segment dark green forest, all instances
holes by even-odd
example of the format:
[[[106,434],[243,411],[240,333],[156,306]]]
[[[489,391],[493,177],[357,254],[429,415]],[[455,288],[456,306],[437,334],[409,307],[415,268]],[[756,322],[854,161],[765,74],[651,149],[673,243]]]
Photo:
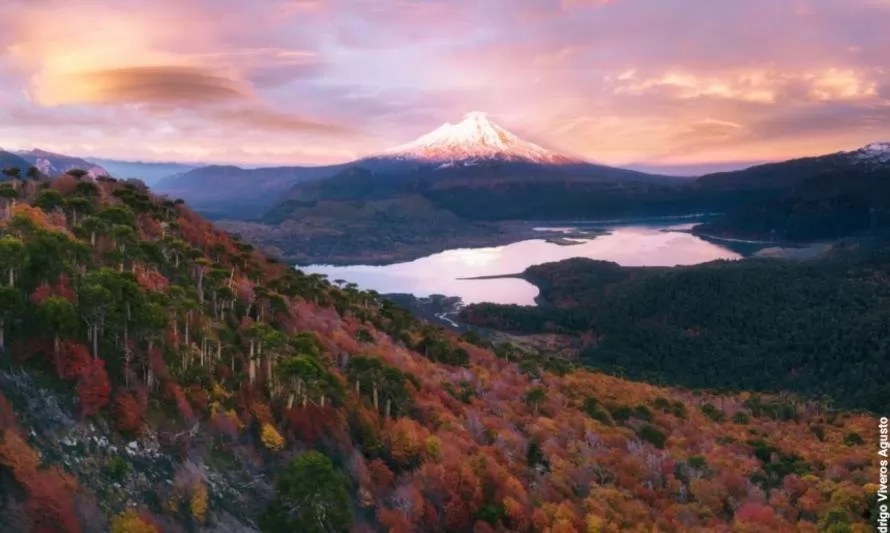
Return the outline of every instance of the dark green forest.
[[[464,309],[460,318],[474,325],[519,333],[558,332],[584,336],[586,347],[579,356],[584,364],[610,373],[661,384],[720,389],[748,389],[766,391],[791,391],[816,397],[827,396],[840,406],[871,409],[884,407],[890,368],[887,363],[890,350],[890,253],[885,248],[836,252],[832,258],[807,262],[773,260],[721,261],[690,267],[666,268],[624,268],[612,263],[577,259],[531,267],[524,275],[541,288],[540,307],[473,305]]]

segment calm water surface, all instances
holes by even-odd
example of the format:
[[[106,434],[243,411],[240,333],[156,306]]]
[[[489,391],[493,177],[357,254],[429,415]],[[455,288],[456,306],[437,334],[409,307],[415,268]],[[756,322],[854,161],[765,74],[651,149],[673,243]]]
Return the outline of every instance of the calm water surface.
[[[742,255],[720,245],[708,242],[690,234],[662,231],[666,229],[688,229],[692,224],[671,226],[628,226],[609,228],[611,234],[584,241],[577,245],[567,246],[549,243],[544,240],[528,240],[498,247],[448,250],[409,262],[382,266],[340,266],[314,265],[300,268],[305,272],[326,274],[331,281],[339,279],[355,283],[361,288],[384,293],[410,293],[420,297],[438,294],[461,297],[465,303],[487,302],[509,304],[533,305],[538,289],[522,279],[462,280],[458,278],[520,273],[529,266],[579,257],[612,261],[624,266],[669,266],[697,264],[720,259],[740,259]]]

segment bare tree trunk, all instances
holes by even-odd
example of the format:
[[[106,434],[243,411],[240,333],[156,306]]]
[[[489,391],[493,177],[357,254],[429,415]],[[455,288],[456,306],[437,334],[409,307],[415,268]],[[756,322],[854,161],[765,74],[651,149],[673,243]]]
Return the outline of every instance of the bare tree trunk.
[[[250,344],[249,359],[248,363],[249,377],[249,382],[252,386],[254,384],[256,371],[255,354],[255,341],[251,339]]]
[[[54,338],[53,349],[54,361],[57,372],[60,370],[60,340],[59,335],[55,335]]]
[[[93,355],[94,359],[98,359],[99,355],[98,354],[98,344],[99,330],[99,326],[98,322],[93,324],[92,333]]]
[[[125,362],[125,368],[124,372],[125,376],[125,385],[128,390],[130,386],[130,370],[131,354],[128,339],[128,329],[126,325],[124,328],[124,346],[123,346]]]
[[[204,293],[203,280],[204,274],[203,267],[198,266],[197,284],[197,288],[199,303],[203,305],[205,300]]]

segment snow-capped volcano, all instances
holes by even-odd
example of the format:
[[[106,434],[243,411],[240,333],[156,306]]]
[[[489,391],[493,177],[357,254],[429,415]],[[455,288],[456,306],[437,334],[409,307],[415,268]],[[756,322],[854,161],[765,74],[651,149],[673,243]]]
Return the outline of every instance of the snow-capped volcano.
[[[392,158],[421,160],[441,163],[445,165],[461,163],[470,164],[481,161],[490,160],[555,165],[579,163],[583,161],[556,153],[530,142],[524,140],[488,119],[487,114],[480,112],[472,112],[465,115],[462,121],[456,124],[447,123],[410,143],[398,146],[386,151],[382,156]]]

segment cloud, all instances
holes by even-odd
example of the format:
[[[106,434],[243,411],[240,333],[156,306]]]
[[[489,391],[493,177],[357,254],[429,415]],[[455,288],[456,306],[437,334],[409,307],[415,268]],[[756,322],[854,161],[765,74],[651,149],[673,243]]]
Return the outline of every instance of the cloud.
[[[246,130],[263,133],[272,131],[308,134],[333,135],[355,135],[358,131],[348,127],[319,121],[292,113],[288,113],[261,107],[239,107],[237,108],[225,108],[214,111],[213,116],[217,119]]]
[[[0,144],[47,144],[113,155],[141,151],[145,157],[242,158],[255,162],[327,162],[353,154],[371,153],[401,143],[475,108],[488,111],[505,125],[547,146],[606,163],[731,161],[788,157],[852,147],[889,136],[890,73],[886,52],[890,47],[890,4],[885,0],[611,0],[266,0],[259,2],[228,0],[7,0],[0,2],[0,48]]]
[[[41,105],[52,106],[67,104],[103,104],[148,103],[178,105],[198,104],[245,99],[250,96],[250,89],[243,83],[207,69],[196,67],[162,66],[122,67],[68,74],[43,75],[36,78],[33,88],[34,100]]]

